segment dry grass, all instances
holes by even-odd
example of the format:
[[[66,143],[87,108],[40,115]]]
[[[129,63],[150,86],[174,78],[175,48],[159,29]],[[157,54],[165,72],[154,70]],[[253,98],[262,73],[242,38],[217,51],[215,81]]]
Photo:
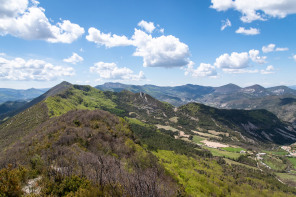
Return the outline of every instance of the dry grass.
[[[220,136],[212,135],[214,134],[200,132],[192,130],[192,132],[201,136],[209,138],[222,139]]]
[[[226,145],[218,142],[214,142],[206,140],[200,141],[206,145],[207,146],[213,148],[220,148],[229,147],[229,145]]]
[[[174,132],[179,132],[179,130],[170,126],[161,125],[157,124],[158,125],[154,125],[159,129],[161,129],[170,130]]]

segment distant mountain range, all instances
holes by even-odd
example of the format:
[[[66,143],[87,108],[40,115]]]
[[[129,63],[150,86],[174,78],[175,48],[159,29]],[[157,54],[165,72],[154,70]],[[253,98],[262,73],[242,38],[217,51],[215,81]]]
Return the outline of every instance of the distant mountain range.
[[[37,89],[33,88],[25,90],[21,90],[4,88],[0,88],[0,104],[1,104],[8,101],[29,101],[39,96],[44,93],[48,90],[48,88],[44,89]]]
[[[296,90],[290,88],[285,86],[280,86],[265,88],[259,85],[255,85],[243,88],[233,84],[228,84],[223,86],[217,87],[202,86],[189,84],[181,86],[171,87],[163,87],[151,85],[145,85],[141,86],[137,85],[129,85],[118,83],[106,83],[102,85],[96,86],[97,89],[118,92],[124,90],[128,90],[134,92],[144,92],[162,101],[167,102],[176,106],[180,106],[192,102],[197,102],[214,107],[226,109],[265,109],[275,114],[283,120],[296,123]]]

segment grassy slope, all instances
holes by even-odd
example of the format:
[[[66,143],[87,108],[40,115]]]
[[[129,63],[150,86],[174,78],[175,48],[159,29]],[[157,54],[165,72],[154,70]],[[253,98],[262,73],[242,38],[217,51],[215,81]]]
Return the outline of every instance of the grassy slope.
[[[49,114],[50,117],[59,116],[71,110],[76,109],[87,109],[92,110],[97,109],[101,109],[112,112],[118,114],[123,113],[123,111],[116,108],[117,106],[112,100],[107,98],[103,92],[89,86],[74,86],[74,87],[68,90],[64,94],[51,97],[47,98],[45,101],[47,105]]]
[[[206,147],[206,149],[208,149],[213,155],[214,156],[224,157],[232,159],[236,159],[241,155],[240,153],[225,151],[214,148]]]

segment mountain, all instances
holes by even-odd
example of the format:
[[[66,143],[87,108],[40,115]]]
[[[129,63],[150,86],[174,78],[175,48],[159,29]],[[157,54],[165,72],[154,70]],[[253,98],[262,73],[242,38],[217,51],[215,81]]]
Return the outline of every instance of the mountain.
[[[72,85],[64,81],[39,97],[35,99],[26,105],[26,109],[21,113],[24,114],[31,109],[30,107],[43,106],[44,109],[39,111],[47,110],[49,115],[42,115],[43,118],[60,116],[71,110],[78,109],[88,109],[92,110],[97,109],[108,111],[116,115],[123,117],[137,118],[137,119],[151,124],[167,126],[177,128],[176,122],[179,125],[184,125],[182,129],[178,129],[179,131],[189,135],[194,135],[194,131],[199,127],[201,131],[214,130],[220,132],[229,133],[227,140],[231,143],[235,144],[237,140],[233,140],[232,135],[236,135],[235,132],[238,132],[255,143],[255,144],[266,143],[287,144],[295,142],[295,132],[290,124],[281,122],[278,118],[271,113],[265,110],[256,110],[252,111],[238,110],[226,110],[214,108],[198,104],[192,104],[183,106],[176,108],[172,105],[161,102],[145,93],[134,93],[129,91],[113,92],[103,92],[89,86]],[[198,115],[194,116],[183,111],[189,106],[195,111],[198,111]],[[11,120],[6,122],[7,125],[11,125],[10,121],[16,122],[15,117]],[[248,140],[238,140],[241,143],[249,143]],[[4,130],[10,132],[6,129],[11,127],[8,126]],[[21,133],[20,129],[15,133]],[[28,114],[25,118],[32,116]],[[205,118],[201,122],[201,117]],[[172,119],[176,119],[175,123]],[[186,124],[182,123],[184,120]]]
[[[143,92],[148,94],[162,101],[168,102],[176,106],[179,106],[195,100],[202,97],[203,96],[212,93],[215,89],[212,87],[201,86],[189,84],[181,86],[172,87],[166,86],[168,87],[163,87],[152,85],[145,85],[141,86],[135,85],[128,85],[117,83],[104,83],[106,84],[96,86],[95,88],[105,91],[112,91],[119,92],[123,90],[128,90],[132,92]]]
[[[28,101],[39,96],[47,91],[49,89],[35,89],[33,88],[25,90],[19,90],[4,88],[0,88],[0,104],[5,102],[8,101],[13,101],[24,100]]]
[[[265,88],[259,85],[255,85],[243,88],[240,87],[234,84],[229,84],[218,87],[213,87],[194,85],[188,84],[188,85],[172,87],[163,87],[148,85],[138,86],[121,84],[119,83],[106,83],[102,85],[96,86],[97,89],[118,92],[124,90],[128,90],[134,92],[143,92],[149,94],[159,100],[170,103],[175,106],[180,106],[192,102],[202,103],[213,107],[229,109],[265,109],[277,115],[280,119],[296,124],[296,115],[293,111],[296,107],[294,102],[287,103],[283,106],[281,100],[291,100],[296,99],[296,90],[294,90],[285,86],[280,86],[268,88]]]
[[[71,84],[67,82],[62,82],[44,93],[36,98],[35,98],[29,102],[21,102],[21,104],[18,104],[18,102],[12,102],[11,101],[9,110],[5,110],[7,111],[4,113],[0,113],[0,123],[13,116],[23,111],[36,104],[50,96],[53,96],[65,90],[71,86],[73,84]],[[4,106],[6,106],[5,104]]]
[[[215,88],[215,92],[218,93],[226,94],[234,92],[236,92],[242,89],[242,88],[234,84],[229,84]]]
[[[0,179],[0,188],[4,185],[15,192],[24,193],[20,189],[24,187],[31,187],[32,183],[37,182],[34,195],[49,196],[227,196],[233,195],[238,196],[292,196],[296,194],[296,190],[278,181],[272,173],[255,159],[257,152],[264,148],[278,147],[279,144],[289,144],[296,141],[296,133],[289,123],[284,123],[271,113],[265,110],[233,110],[219,109],[196,103],[189,103],[178,108],[166,102],[162,102],[143,92],[135,93],[126,90],[118,92],[100,91],[90,86],[74,85],[63,82],[29,103],[21,112],[10,118],[0,125],[0,174],[9,178],[8,180]],[[228,145],[232,149],[245,150],[249,153],[232,153],[225,150],[211,148],[207,143]],[[226,158],[222,157],[223,153],[231,155]],[[237,155],[235,160],[229,160],[233,155]],[[187,84],[188,89],[197,88]]]
[[[9,113],[12,113],[10,112],[15,111],[21,108],[29,102],[25,101],[7,101],[7,102],[0,104],[0,120],[2,120],[8,117],[9,117]]]

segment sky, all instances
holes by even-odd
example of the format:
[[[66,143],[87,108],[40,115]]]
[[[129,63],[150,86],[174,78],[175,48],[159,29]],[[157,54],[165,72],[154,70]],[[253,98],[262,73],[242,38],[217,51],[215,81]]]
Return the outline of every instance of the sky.
[[[267,87],[281,85],[296,85],[296,0],[290,0],[152,0],[146,1],[130,0],[0,0],[0,88],[26,89],[31,88],[49,88],[63,81],[67,81],[74,84],[85,84],[94,86],[108,82],[116,82],[141,85],[148,84],[163,86],[174,86],[188,84],[194,84],[208,86],[218,86],[233,83],[244,87],[257,84]]]

